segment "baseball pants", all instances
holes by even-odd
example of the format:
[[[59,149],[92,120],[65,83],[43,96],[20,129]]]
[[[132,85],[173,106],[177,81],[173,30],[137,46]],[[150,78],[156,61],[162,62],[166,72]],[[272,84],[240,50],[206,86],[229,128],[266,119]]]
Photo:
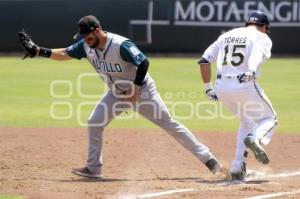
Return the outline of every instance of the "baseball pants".
[[[103,132],[105,127],[117,116],[128,109],[132,109],[144,117],[160,127],[176,139],[177,142],[195,155],[195,157],[205,164],[208,160],[214,157],[206,146],[198,142],[194,135],[184,126],[170,116],[166,106],[157,91],[153,83],[142,88],[141,92],[141,96],[137,99],[136,103],[127,102],[117,97],[109,90],[104,97],[97,104],[88,121],[88,153],[87,166],[90,171],[94,173],[101,173],[101,167],[103,163],[103,155],[102,151],[103,141]]]
[[[217,95],[219,99],[224,105],[227,108],[235,115],[239,118],[240,122],[240,126],[237,134],[236,143],[236,147],[235,158],[232,163],[231,172],[239,172],[243,164],[246,160],[247,149],[244,143],[244,139],[250,134],[251,134],[262,143],[266,145],[269,143],[271,138],[275,131],[275,127],[277,124],[276,112],[274,110],[270,101],[256,81],[253,80],[245,83],[240,83],[236,77],[222,77],[221,79],[217,79],[215,87]]]

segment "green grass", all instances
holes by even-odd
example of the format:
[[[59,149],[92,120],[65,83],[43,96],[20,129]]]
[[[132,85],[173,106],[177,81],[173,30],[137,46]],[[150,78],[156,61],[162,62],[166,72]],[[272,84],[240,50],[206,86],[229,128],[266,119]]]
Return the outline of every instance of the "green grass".
[[[24,199],[24,197],[20,196],[4,195],[0,195],[0,199]]]
[[[60,62],[43,59],[27,59],[23,61],[19,58],[9,57],[0,57],[0,126],[5,127],[78,127],[77,114],[78,116],[78,104],[85,102],[97,102],[99,98],[83,98],[79,95],[78,90],[77,78],[80,74],[87,73],[96,74],[87,61],[76,61]],[[279,132],[299,132],[300,126],[299,120],[300,116],[300,91],[299,87],[300,59],[272,59],[265,64],[262,69],[262,75],[259,81],[272,102],[274,107],[278,114],[280,123],[279,128]],[[155,79],[157,87],[162,96],[168,104],[168,108],[174,106],[174,102],[191,102],[195,108],[196,103],[202,103],[197,110],[201,116],[209,116],[207,109],[212,110],[210,106],[204,104],[207,100],[203,92],[203,89],[199,74],[199,68],[196,62],[197,58],[151,58],[150,72],[151,76]],[[219,117],[212,119],[198,118],[195,116],[189,119],[179,118],[189,114],[190,110],[187,106],[179,105],[175,109],[171,109],[175,116],[188,127],[194,130],[211,131],[236,131],[238,124],[237,119],[223,119]],[[71,82],[72,86],[72,96],[65,98],[53,98],[50,93],[50,85],[53,80],[66,80]],[[50,106],[56,102],[66,102],[70,104],[74,110],[70,118],[62,120],[56,120],[50,117]],[[126,120],[124,119],[114,120],[109,127],[120,128],[156,128],[154,125],[142,118]],[[103,84],[97,76],[89,77],[83,79],[83,83],[82,92],[86,94],[96,94],[100,97],[103,92]],[[82,121],[86,121],[93,107],[92,105],[85,105],[79,114]],[[60,116],[65,116],[69,114],[68,107],[58,105],[55,109],[55,115]],[[55,88],[55,94],[64,95],[69,91],[67,85],[61,85]],[[225,111],[224,115],[231,116],[229,112]],[[129,111],[126,117],[131,116]]]

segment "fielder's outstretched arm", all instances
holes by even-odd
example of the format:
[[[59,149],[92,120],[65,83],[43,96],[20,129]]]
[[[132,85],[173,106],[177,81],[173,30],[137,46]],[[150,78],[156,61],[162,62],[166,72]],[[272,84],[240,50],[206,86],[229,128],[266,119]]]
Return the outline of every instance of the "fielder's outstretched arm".
[[[36,56],[40,56],[50,58],[54,60],[68,60],[73,59],[67,54],[67,50],[66,48],[52,49],[41,47],[40,47],[32,41],[31,37],[23,30],[24,31],[19,32],[18,35],[18,40],[19,42],[22,46],[24,50],[25,54],[24,59],[29,56],[30,57],[32,58]]]
[[[49,59],[50,58],[54,60],[61,61],[71,60],[72,58],[67,54],[66,49],[66,48],[50,49],[42,48],[38,48],[38,50],[37,54],[40,55],[40,50],[43,49],[49,51],[51,51]]]

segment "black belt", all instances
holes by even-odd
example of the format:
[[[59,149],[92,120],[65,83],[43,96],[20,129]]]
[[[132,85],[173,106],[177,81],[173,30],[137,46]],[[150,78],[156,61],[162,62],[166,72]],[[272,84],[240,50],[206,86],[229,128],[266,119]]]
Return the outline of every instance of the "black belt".
[[[240,75],[236,76],[226,76],[228,77],[224,76],[227,78],[230,79],[239,79],[240,77]],[[217,79],[222,79],[222,75],[220,74],[218,74],[217,77]],[[253,75],[249,80],[250,81],[254,79]]]
[[[237,79],[240,77],[238,76],[223,76],[229,79]],[[217,79],[222,79],[222,75],[220,74],[218,74],[217,77]]]

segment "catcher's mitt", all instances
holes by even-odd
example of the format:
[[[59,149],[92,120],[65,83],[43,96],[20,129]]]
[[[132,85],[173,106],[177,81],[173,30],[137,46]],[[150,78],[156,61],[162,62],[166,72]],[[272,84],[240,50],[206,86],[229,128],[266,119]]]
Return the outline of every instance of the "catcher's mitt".
[[[29,56],[31,58],[35,57],[37,53],[38,46],[34,43],[28,34],[23,30],[18,33],[18,42],[21,43],[22,46],[24,50],[25,54],[25,55],[23,59],[27,58]]]

